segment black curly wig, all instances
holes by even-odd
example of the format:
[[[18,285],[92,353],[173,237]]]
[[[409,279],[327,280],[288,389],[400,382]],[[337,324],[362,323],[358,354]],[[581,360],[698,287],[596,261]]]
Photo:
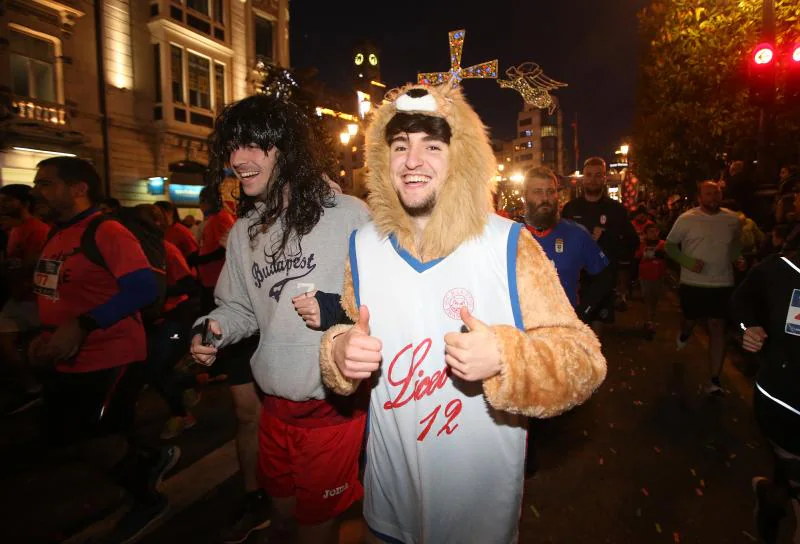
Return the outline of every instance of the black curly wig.
[[[210,164],[208,186],[219,200],[222,181],[233,150],[243,146],[256,145],[266,153],[274,147],[279,151],[266,194],[258,198],[246,196],[241,190],[236,213],[243,218],[255,210],[259,217],[247,227],[251,241],[277,221],[281,221],[282,235],[267,256],[274,260],[285,252],[290,240],[295,236],[299,253],[301,238],[310,232],[320,219],[326,208],[334,207],[334,192],[325,179],[326,156],[317,120],[310,118],[310,110],[273,96],[261,94],[248,97],[225,107],[216,120],[214,130],[209,137]],[[289,205],[284,209],[284,189],[288,185]]]

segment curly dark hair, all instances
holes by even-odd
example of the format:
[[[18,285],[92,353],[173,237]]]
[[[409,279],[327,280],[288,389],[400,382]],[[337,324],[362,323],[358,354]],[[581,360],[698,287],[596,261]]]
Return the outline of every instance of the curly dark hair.
[[[249,197],[241,190],[236,214],[243,218],[256,209],[259,218],[248,226],[248,233],[251,241],[280,219],[283,234],[273,246],[269,257],[274,260],[283,253],[292,237],[296,237],[298,251],[303,236],[309,233],[318,222],[325,208],[334,207],[334,192],[324,177],[325,167],[325,154],[319,132],[314,127],[318,120],[309,118],[309,113],[296,104],[266,95],[261,94],[248,97],[225,107],[216,120],[214,131],[209,137],[210,165],[208,187],[213,193],[213,198],[220,199],[220,188],[232,152],[241,146],[256,145],[266,153],[274,147],[278,150],[275,166],[266,194],[261,198]],[[284,189],[288,186],[289,205],[284,209]]]

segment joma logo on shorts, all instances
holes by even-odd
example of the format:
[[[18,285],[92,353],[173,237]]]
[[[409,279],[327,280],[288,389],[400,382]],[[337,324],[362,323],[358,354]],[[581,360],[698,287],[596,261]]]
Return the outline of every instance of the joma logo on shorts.
[[[349,485],[347,483],[343,485],[333,489],[328,489],[324,491],[323,499],[325,499],[340,495],[346,490],[348,489]]]

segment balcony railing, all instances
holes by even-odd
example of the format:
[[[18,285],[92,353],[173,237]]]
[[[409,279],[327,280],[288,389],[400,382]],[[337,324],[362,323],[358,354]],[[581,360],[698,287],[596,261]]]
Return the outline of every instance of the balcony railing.
[[[66,125],[68,121],[68,116],[65,106],[61,104],[53,103],[25,97],[20,97],[12,96],[11,101],[13,110],[18,118],[26,120],[39,122],[45,124],[60,126]]]

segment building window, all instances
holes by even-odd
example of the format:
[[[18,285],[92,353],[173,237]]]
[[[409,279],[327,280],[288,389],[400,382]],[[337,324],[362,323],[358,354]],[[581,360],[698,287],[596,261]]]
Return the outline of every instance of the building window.
[[[528,148],[530,148],[529,149],[533,147],[533,143],[532,141],[528,141],[523,144],[523,147]]]
[[[551,136],[556,136],[557,134],[557,129],[555,126],[547,125],[548,126],[543,126],[542,129],[541,133],[542,137]]]
[[[214,63],[215,70],[214,84],[215,94],[215,112],[220,113],[225,104],[225,67],[222,63],[216,62]]]
[[[519,125],[520,127],[530,125],[532,122],[532,118],[528,117],[530,118],[524,118],[519,120]]]
[[[186,0],[187,7],[204,15],[209,16],[209,0]]]
[[[271,60],[275,58],[273,44],[273,21],[263,17],[256,15],[254,20],[255,30],[255,51],[256,57],[265,60]]]
[[[207,58],[191,53],[188,53],[188,80],[189,102],[190,106],[211,110],[211,85],[210,62]]]
[[[170,17],[202,33],[221,41],[225,41],[224,12],[225,0],[185,0],[185,8],[184,5],[184,0],[172,0],[170,7]]]
[[[549,114],[542,110],[541,109],[542,115],[542,125],[557,125],[558,123],[557,119],[558,113],[554,112],[553,114]]]
[[[171,80],[173,101],[181,104],[185,104],[184,90],[183,87],[183,50],[175,45],[171,45]]]
[[[155,91],[155,102],[159,104],[162,100],[162,90],[161,71],[160,48],[160,44],[155,43],[157,44],[153,44],[154,71]]]
[[[11,79],[11,89],[13,94],[37,99],[54,103],[57,99],[56,92],[55,47],[53,43],[12,29],[9,34]]]
[[[190,107],[190,111],[177,107],[173,108],[174,120],[206,127],[213,126],[213,116],[211,112],[220,112],[224,107],[226,100],[226,69],[225,64],[192,52],[171,44],[170,67],[173,101],[177,104]]]

